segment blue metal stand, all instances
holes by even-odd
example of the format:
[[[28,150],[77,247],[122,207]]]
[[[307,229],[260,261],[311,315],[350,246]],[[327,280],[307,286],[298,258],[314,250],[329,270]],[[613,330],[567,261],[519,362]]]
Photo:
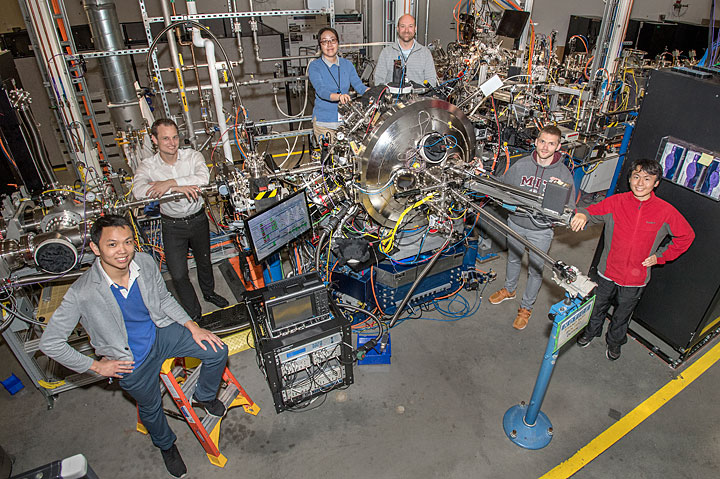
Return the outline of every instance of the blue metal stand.
[[[539,410],[544,398],[557,356],[557,352],[553,353],[554,341],[557,327],[554,323],[553,329],[534,388],[529,406],[523,402],[508,409],[503,418],[503,427],[508,438],[516,444],[527,449],[540,449],[548,445],[551,441],[553,432],[552,425],[548,417]]]
[[[543,448],[549,444],[553,435],[552,423],[547,416],[540,410],[558,355],[559,346],[557,341],[559,330],[559,326],[569,315],[577,310],[581,303],[581,299],[567,299],[553,305],[549,315],[554,316],[553,327],[534,388],[529,406],[523,402],[508,409],[503,418],[503,427],[506,434],[511,441],[524,448],[534,450]]]
[[[634,125],[626,121],[625,126],[625,130],[619,151],[618,150],[619,156],[616,168],[610,185],[607,192],[606,197],[613,195],[617,186],[619,176],[622,168],[632,135],[634,129]]]

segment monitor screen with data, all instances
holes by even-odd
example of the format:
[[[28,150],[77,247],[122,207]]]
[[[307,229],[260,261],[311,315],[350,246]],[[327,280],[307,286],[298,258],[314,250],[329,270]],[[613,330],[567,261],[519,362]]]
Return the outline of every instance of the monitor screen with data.
[[[249,234],[255,258],[259,263],[264,260],[312,228],[305,191],[301,190],[246,220],[246,230]]]

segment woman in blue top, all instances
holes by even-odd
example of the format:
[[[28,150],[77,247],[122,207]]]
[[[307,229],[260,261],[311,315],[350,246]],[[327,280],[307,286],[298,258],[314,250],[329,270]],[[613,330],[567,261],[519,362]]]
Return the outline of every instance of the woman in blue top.
[[[352,63],[345,59],[338,56],[339,44],[338,32],[334,28],[325,27],[318,32],[318,42],[322,53],[321,57],[312,61],[308,66],[308,75],[315,90],[315,103],[313,111],[313,131],[315,136],[319,141],[323,136],[330,140],[334,135],[334,131],[340,126],[341,122],[338,113],[338,103],[344,104],[350,101],[349,90],[351,85],[358,94],[362,95],[368,88],[361,81]]]

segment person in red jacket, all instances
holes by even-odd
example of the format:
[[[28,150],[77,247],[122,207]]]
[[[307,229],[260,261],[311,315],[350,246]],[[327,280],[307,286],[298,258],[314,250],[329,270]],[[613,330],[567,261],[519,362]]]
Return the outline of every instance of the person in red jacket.
[[[607,347],[606,355],[609,360],[617,360],[620,356],[622,344],[627,342],[626,335],[630,318],[650,278],[652,266],[674,260],[686,251],[694,240],[695,233],[686,220],[672,205],[656,196],[653,191],[662,177],[662,167],[656,160],[640,159],[632,163],[629,174],[630,192],[613,195],[596,204],[578,209],[570,224],[572,231],[580,231],[589,221],[594,223],[605,222],[604,247],[598,266],[599,277],[593,313],[584,332],[578,339],[578,346],[585,347],[596,337],[601,335],[606,314],[613,301],[617,301],[606,336]],[[669,235],[671,242],[663,242]]]

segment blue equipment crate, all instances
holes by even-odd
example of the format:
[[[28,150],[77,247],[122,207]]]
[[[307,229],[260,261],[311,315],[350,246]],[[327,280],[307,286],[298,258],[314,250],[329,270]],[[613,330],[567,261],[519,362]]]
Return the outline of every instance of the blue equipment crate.
[[[381,354],[380,349],[380,344],[376,345],[376,347],[368,351],[364,359],[358,361],[357,365],[384,364],[391,364],[391,338],[388,332],[388,341],[385,349]],[[370,340],[376,338],[376,335],[363,335],[357,334],[357,347],[360,347]]]
[[[13,372],[9,377],[4,380],[0,381],[0,382],[6,389],[12,396],[24,388],[24,386],[20,379],[15,376]]]

